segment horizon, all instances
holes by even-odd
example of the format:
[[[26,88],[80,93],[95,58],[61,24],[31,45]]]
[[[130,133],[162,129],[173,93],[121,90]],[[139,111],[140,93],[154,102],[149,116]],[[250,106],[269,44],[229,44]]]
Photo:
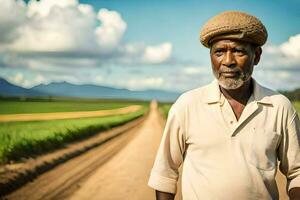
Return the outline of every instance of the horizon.
[[[267,43],[263,47],[262,61],[255,67],[253,77],[262,85],[278,91],[290,91],[300,87],[300,28],[297,24],[300,20],[300,2],[295,0],[254,2],[245,0],[227,0],[221,4],[215,0],[209,2],[190,0],[183,2],[174,0],[143,2],[136,0],[131,0],[124,2],[113,0],[104,1],[90,0],[44,0],[38,1],[32,0],[26,1],[2,0],[0,11],[0,28],[3,33],[0,36],[0,76],[11,83],[26,88],[53,82],[67,82],[73,84],[88,84],[139,91],[151,89],[168,91],[179,93],[205,85],[214,79],[210,65],[209,50],[203,47],[199,41],[199,31],[204,22],[221,11],[230,10],[240,10],[254,15],[260,19],[267,28],[269,36]]]
[[[14,86],[20,87],[26,89],[33,89],[38,86],[47,86],[53,84],[67,84],[75,86],[81,86],[85,85],[101,87],[112,89],[125,90],[126,90],[134,92],[154,91],[159,91],[171,93],[175,93],[180,94],[180,93],[172,91],[162,89],[154,88],[149,88],[142,90],[133,90],[125,88],[117,87],[110,86],[98,85],[91,83],[81,83],[75,84],[77,83],[71,83],[63,80],[61,81],[55,81],[47,83],[41,83],[37,85],[33,86],[29,88],[27,88],[17,85],[2,77],[0,77],[0,81],[1,79],[6,81],[10,84]]]
[[[26,89],[33,89],[38,86],[44,85],[45,86],[52,84],[62,84],[64,83],[77,86],[88,85],[92,86],[103,87],[112,89],[127,90],[134,92],[138,92],[149,91],[153,90],[154,91],[159,91],[171,93],[176,93],[179,95],[182,93],[180,92],[179,92],[167,90],[156,88],[150,88],[139,90],[133,90],[125,88],[119,87],[110,86],[98,85],[91,83],[81,83],[75,84],[77,83],[71,83],[63,80],[61,81],[55,81],[47,83],[41,83],[37,85],[33,86],[29,88],[27,88],[17,85],[2,77],[0,77],[0,81],[2,79],[8,82],[8,83],[13,85],[19,87]],[[297,88],[290,90],[275,90],[278,92],[292,92],[300,89],[300,87],[297,87]]]

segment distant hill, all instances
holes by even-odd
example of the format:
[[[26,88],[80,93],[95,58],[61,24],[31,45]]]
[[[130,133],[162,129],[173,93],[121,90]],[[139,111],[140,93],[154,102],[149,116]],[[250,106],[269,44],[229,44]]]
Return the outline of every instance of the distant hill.
[[[4,79],[2,78],[0,78],[0,96],[45,96],[46,94],[42,92],[36,91],[29,89],[24,88],[10,83]]]
[[[3,96],[45,96],[68,97],[93,98],[102,98],[125,99],[136,99],[147,100],[156,99],[160,101],[174,101],[179,95],[179,93],[171,92],[160,90],[151,90],[137,91],[133,91],[126,89],[120,89],[109,87],[100,86],[89,84],[77,85],[66,82],[56,82],[48,84],[41,84],[29,89],[26,89],[12,84],[3,79],[0,79],[0,95]]]

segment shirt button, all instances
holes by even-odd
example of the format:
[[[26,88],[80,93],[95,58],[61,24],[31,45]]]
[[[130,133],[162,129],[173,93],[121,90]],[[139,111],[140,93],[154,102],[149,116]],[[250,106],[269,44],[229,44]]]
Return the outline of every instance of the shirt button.
[[[233,124],[233,121],[230,121],[230,124]]]

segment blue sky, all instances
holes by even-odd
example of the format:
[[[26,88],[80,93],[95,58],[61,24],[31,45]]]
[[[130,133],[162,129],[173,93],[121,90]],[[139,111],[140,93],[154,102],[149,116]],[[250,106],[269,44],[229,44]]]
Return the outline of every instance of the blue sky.
[[[213,0],[207,1],[196,1],[192,0],[182,1],[177,0],[151,1],[129,0],[81,0],[55,0],[27,1],[1,0],[0,17],[0,76],[18,85],[29,88],[40,83],[48,83],[54,81],[66,81],[77,84],[89,83],[138,90],[153,88],[182,92],[209,83],[213,78],[210,65],[208,50],[199,43],[199,31],[206,20],[222,11],[229,10],[238,10],[247,12],[256,16],[265,24],[269,34],[268,42],[263,48],[263,58],[255,70],[254,77],[263,85],[276,89],[292,89],[300,87],[300,4],[300,0],[281,1],[277,0],[261,1],[248,0],[224,1]]]
[[[115,0],[100,0],[96,1],[86,0],[80,2],[94,5],[95,9],[107,8],[111,10],[117,10],[128,24],[128,30],[125,35],[124,39],[130,41],[144,41],[145,43],[154,44],[166,41],[171,41],[174,45],[174,55],[197,60],[201,62],[200,54],[207,51],[199,44],[199,31],[202,25],[211,17],[225,10],[238,10],[247,12],[253,14],[263,21],[269,32],[269,43],[278,44],[287,41],[290,36],[300,33],[300,28],[299,24],[300,18],[300,1],[292,1],[270,0],[265,1],[253,0],[237,0],[226,1],[212,0],[208,1],[190,0],[185,1],[175,0],[166,0],[162,1],[156,0],[151,1],[129,0],[125,1]]]

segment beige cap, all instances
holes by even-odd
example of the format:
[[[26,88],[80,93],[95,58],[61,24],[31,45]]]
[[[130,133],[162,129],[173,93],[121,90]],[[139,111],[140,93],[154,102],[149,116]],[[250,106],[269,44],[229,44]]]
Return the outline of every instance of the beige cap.
[[[200,35],[200,41],[204,46],[209,47],[213,41],[220,39],[236,39],[248,42],[262,46],[266,41],[268,36],[267,31],[265,27],[259,19],[253,16],[243,12],[235,11],[226,11],[215,16],[207,21],[205,25],[202,28]]]

